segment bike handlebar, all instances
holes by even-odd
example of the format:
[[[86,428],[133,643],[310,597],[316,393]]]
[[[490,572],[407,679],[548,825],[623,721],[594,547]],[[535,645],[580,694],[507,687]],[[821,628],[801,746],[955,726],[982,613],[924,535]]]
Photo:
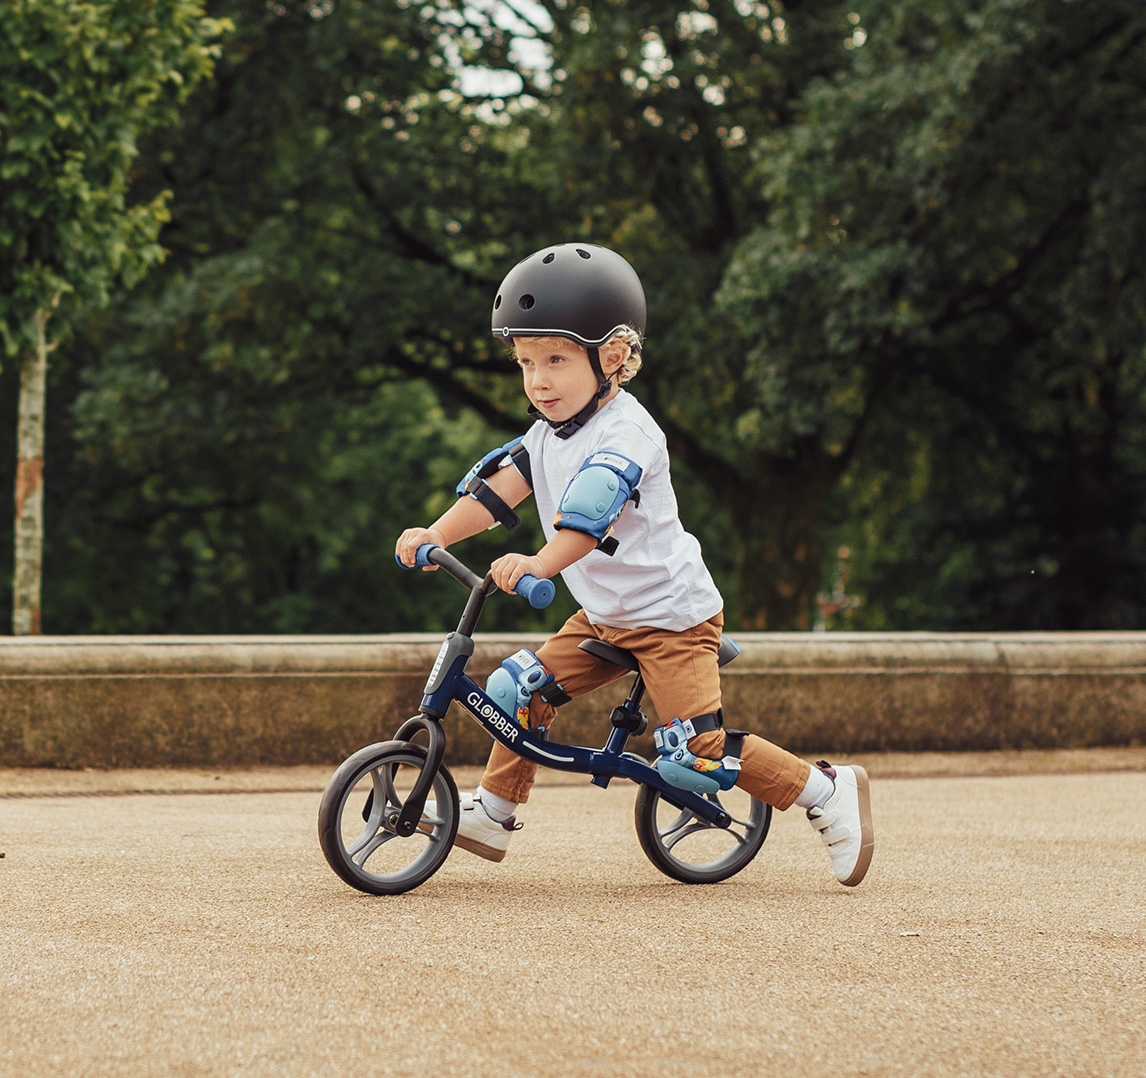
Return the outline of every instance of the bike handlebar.
[[[449,552],[434,544],[424,544],[418,548],[414,566],[408,566],[395,554],[396,563],[404,569],[437,565],[444,569],[469,588],[481,586],[482,580]],[[555,587],[550,580],[527,575],[520,578],[514,588],[515,592],[527,600],[534,609],[544,609],[551,603],[555,595]]]

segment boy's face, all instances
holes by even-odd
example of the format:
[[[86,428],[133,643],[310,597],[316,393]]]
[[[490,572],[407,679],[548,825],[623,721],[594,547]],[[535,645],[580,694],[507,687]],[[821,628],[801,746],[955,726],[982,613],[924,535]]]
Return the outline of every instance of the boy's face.
[[[565,338],[517,338],[514,343],[517,362],[522,371],[525,392],[530,401],[546,419],[561,423],[576,416],[596,395],[599,385],[585,348]]]

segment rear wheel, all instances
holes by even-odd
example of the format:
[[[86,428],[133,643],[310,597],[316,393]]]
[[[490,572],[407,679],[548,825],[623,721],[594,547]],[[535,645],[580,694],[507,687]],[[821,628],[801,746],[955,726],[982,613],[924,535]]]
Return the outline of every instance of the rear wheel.
[[[395,830],[396,820],[426,762],[426,749],[407,741],[389,741],[365,747],[343,762],[330,781],[321,801],[318,826],[320,846],[333,871],[354,888],[375,895],[400,894],[420,886],[440,868],[450,853],[458,825],[458,792],[451,774],[443,764],[435,774],[419,825],[410,837],[399,836]]]
[[[740,871],[752,861],[766,839],[771,821],[772,807],[737,788],[708,796],[709,800],[721,806],[732,818],[732,824],[726,829],[711,824],[687,809],[681,809],[667,801],[656,788],[642,784],[636,800],[635,820],[638,839],[645,854],[658,869],[672,878],[690,884],[716,883],[726,879]]]

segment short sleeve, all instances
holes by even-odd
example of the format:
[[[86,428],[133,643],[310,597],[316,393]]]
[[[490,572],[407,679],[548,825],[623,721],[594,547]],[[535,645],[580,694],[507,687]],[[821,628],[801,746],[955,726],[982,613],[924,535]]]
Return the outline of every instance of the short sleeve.
[[[586,448],[586,459],[594,453],[601,452],[612,452],[624,456],[638,465],[644,474],[648,474],[655,466],[665,450],[636,423],[624,420],[609,424],[600,431],[595,431],[593,440]]]

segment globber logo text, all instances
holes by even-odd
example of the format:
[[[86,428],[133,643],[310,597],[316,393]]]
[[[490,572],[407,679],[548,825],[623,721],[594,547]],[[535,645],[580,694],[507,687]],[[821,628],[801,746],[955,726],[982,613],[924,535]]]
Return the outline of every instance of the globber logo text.
[[[467,698],[467,702],[477,714],[488,720],[511,742],[515,741],[518,735],[518,729],[498,711],[490,705],[483,702],[481,697],[475,692],[471,692]]]

